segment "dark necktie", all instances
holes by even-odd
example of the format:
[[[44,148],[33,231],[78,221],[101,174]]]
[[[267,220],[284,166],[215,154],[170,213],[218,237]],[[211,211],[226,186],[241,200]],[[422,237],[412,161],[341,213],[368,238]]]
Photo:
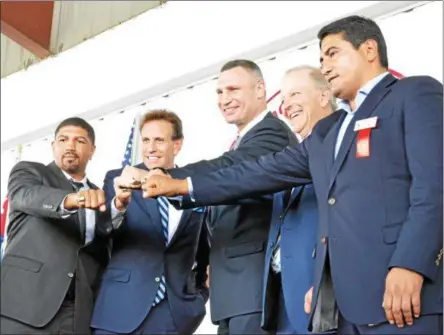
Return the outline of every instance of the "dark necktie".
[[[79,208],[78,211],[78,215],[80,226],[80,233],[81,233],[80,237],[83,244],[85,243],[86,227],[86,213],[85,208]],[[84,188],[85,188],[83,183],[79,182],[74,182],[76,181],[72,180],[70,181],[75,191],[78,192]]]

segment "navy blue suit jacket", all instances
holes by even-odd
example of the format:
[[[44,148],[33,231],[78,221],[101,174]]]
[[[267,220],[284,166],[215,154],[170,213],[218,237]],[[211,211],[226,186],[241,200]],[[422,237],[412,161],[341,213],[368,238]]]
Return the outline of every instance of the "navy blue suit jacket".
[[[345,116],[345,112],[337,112],[317,123],[311,135],[299,145],[289,147],[278,153],[264,156],[255,161],[246,162],[208,174],[193,176],[194,195],[198,204],[211,204],[278,191],[312,180],[316,191],[319,211],[319,237],[316,254],[313,301],[317,299],[318,289],[324,268],[328,248],[334,291],[340,311],[349,322],[360,324],[377,324],[386,321],[382,306],[386,275],[391,267],[400,267],[410,269],[422,274],[425,278],[421,294],[421,314],[442,313],[442,291],[443,179],[443,85],[431,77],[413,77],[397,80],[388,74],[371,92],[357,111],[346,132],[336,160],[334,156],[334,149],[339,128]],[[377,126],[370,132],[370,157],[356,158],[357,133],[354,128],[356,121],[378,116]]]
[[[313,284],[314,258],[314,253],[318,220],[318,212],[315,194],[312,185],[308,185],[301,187],[296,187],[289,198],[287,205],[284,200],[287,191],[279,192],[274,195],[273,204],[272,222],[269,235],[269,241],[266,254],[263,297],[263,314],[262,325],[264,329],[274,330],[276,326],[276,320],[275,307],[278,303],[279,286],[274,283],[271,266],[273,248],[278,238],[279,227],[281,226],[280,252],[281,256],[281,278],[286,310],[289,319],[297,333],[303,334],[307,332],[308,322],[308,316],[304,311],[304,296]]]
[[[207,237],[201,234],[204,212],[195,210],[184,210],[175,234],[167,246],[162,230],[161,219],[156,199],[143,199],[140,191],[134,191],[123,222],[113,234],[113,253],[108,266],[103,275],[93,315],[91,326],[117,333],[130,333],[140,326],[150,311],[159,284],[157,279],[165,273],[168,300],[174,322],[180,334],[192,334],[202,321],[206,313],[205,305],[209,294],[205,284],[209,253]],[[104,187],[108,207],[115,195],[113,187],[113,179],[121,174],[121,169],[107,172]],[[192,270],[195,260],[197,264]],[[143,164],[137,167],[143,168]]]

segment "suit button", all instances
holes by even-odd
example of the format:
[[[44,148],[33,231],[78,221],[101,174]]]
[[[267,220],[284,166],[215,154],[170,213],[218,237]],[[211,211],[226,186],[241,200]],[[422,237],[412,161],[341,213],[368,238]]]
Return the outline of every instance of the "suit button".
[[[280,221],[281,220],[284,218],[284,214],[281,214],[279,217]]]
[[[74,276],[75,275],[71,272],[69,272],[68,275],[68,277],[73,278]]]
[[[331,197],[333,198],[329,198],[328,200],[328,204],[332,206],[334,205],[336,201],[335,198]]]
[[[327,242],[327,236],[326,238],[325,236],[321,238],[321,243],[325,245]]]
[[[156,282],[160,282],[160,278],[158,277],[156,277],[155,280]]]

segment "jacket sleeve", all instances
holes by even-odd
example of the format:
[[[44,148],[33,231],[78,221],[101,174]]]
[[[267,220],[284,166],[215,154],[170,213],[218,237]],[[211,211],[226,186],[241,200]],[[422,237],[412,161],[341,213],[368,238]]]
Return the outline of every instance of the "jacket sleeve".
[[[239,199],[257,197],[261,195],[274,193],[280,191],[299,185],[310,183],[311,179],[309,168],[308,152],[307,148],[310,144],[310,138],[302,143],[292,147],[288,147],[278,153],[274,153],[263,156],[256,160],[252,161],[247,161],[228,168],[223,169],[207,174],[199,174],[192,177],[194,197],[197,205],[215,205]]]
[[[45,184],[41,174],[45,166],[37,163],[23,161],[16,164],[13,168],[10,174],[8,184],[8,196],[10,200],[9,206],[11,211],[18,211],[35,217],[61,219],[66,218],[60,210],[60,206],[65,197],[74,191],[58,189]],[[37,167],[41,165],[42,171]]]
[[[207,221],[208,212],[206,212],[203,219],[201,230],[198,242],[196,257],[196,268],[194,269],[196,277],[196,287],[197,291],[201,294],[205,301],[207,301],[209,297],[209,290],[206,282],[208,278],[207,269],[209,264],[210,244],[210,240]]]
[[[419,273],[431,280],[435,279],[443,269],[439,267],[442,255],[443,215],[443,85],[430,77],[413,77],[404,79],[405,91],[405,98],[403,107],[405,143],[408,167],[411,174],[410,201],[410,207],[399,236],[395,251],[391,258],[390,267],[400,267],[410,269]]]
[[[259,129],[250,137],[241,143],[236,150],[226,152],[219,157],[209,160],[203,160],[195,163],[189,164],[183,167],[169,170],[170,175],[176,178],[183,178],[197,174],[207,173],[231,166],[247,160],[253,160],[261,156],[274,152],[278,152],[291,143],[296,140],[295,136],[287,129],[285,129],[280,120],[268,120],[267,124]]]

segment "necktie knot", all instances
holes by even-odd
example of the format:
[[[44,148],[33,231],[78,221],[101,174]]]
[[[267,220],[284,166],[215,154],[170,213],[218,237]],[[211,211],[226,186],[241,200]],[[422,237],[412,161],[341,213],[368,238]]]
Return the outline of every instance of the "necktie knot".
[[[73,187],[77,192],[83,188],[84,188],[84,184],[81,182],[77,182],[73,180],[70,181]]]

